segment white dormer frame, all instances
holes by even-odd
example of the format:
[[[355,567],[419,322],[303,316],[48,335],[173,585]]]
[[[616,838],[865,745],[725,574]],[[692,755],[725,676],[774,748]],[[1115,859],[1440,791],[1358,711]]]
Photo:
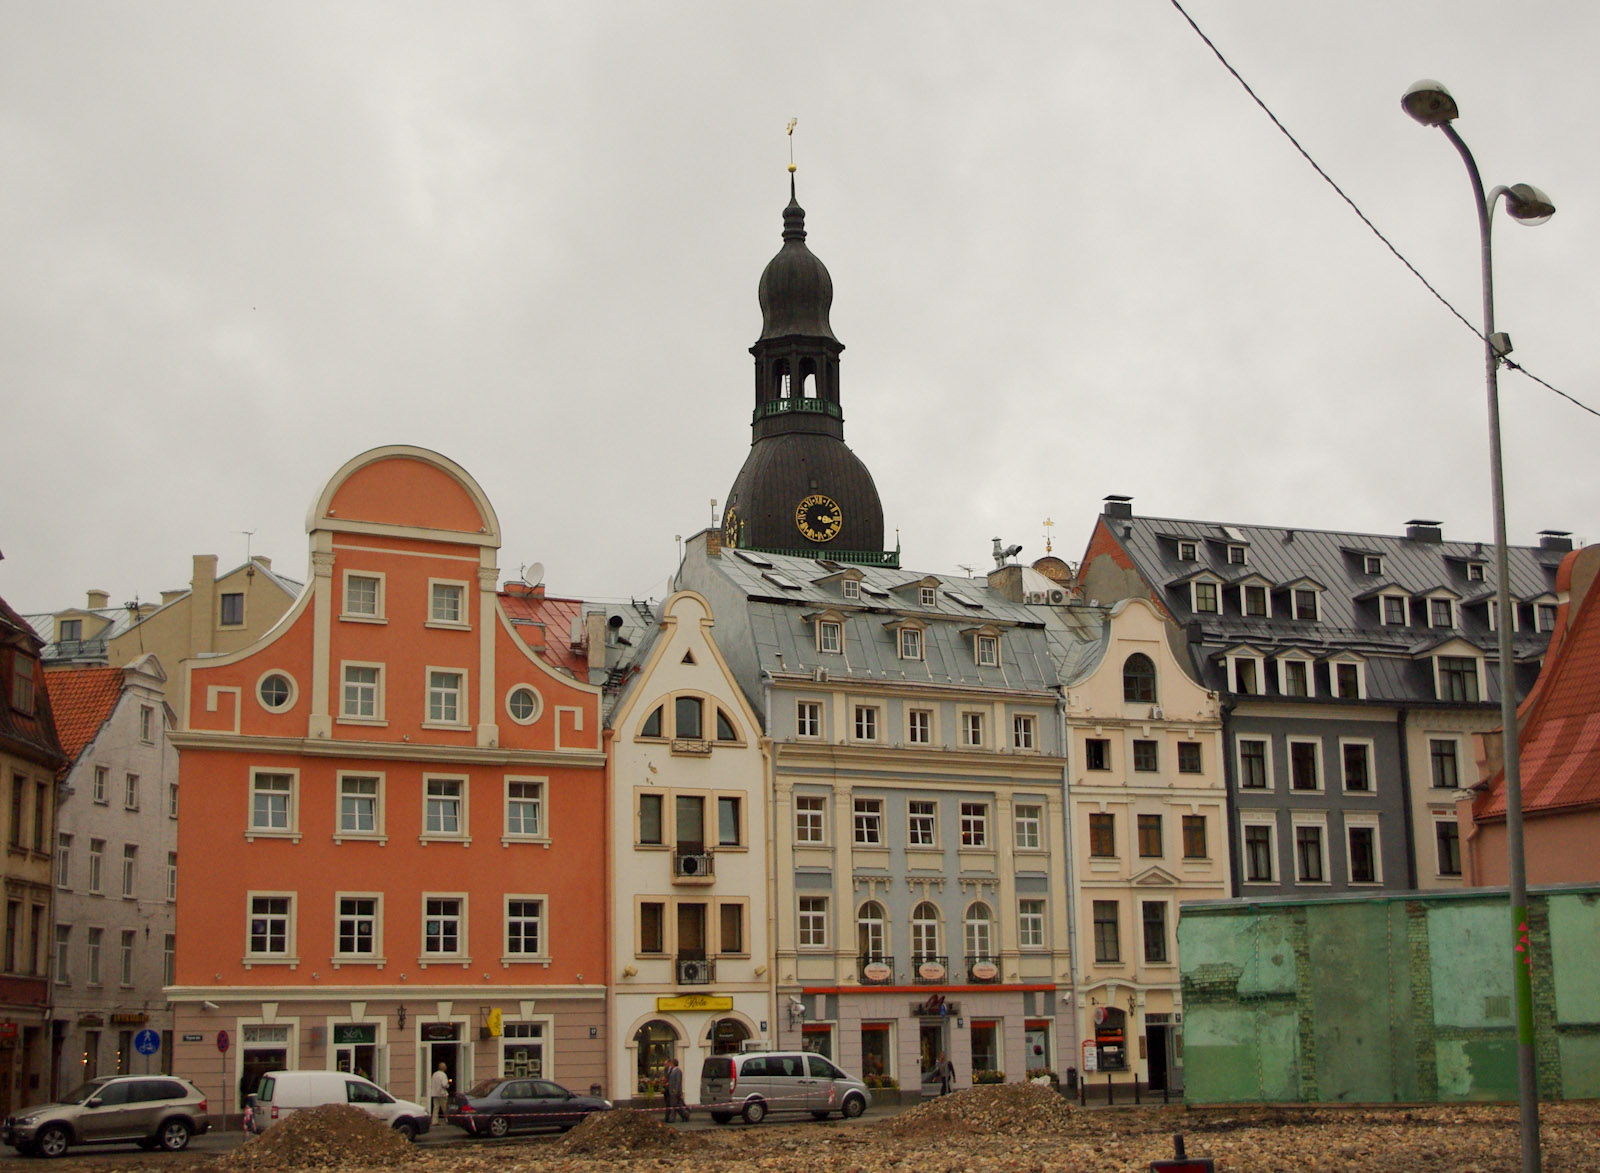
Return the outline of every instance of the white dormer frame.
[[[1265,695],[1265,659],[1261,651],[1252,647],[1241,645],[1230,649],[1224,655],[1228,691],[1243,695]],[[1242,661],[1252,663],[1256,688],[1248,693],[1239,689],[1238,665]]]
[[[1352,653],[1345,652],[1333,655],[1326,660],[1329,676],[1330,696],[1334,699],[1367,699],[1367,684],[1365,674],[1366,663],[1363,658]],[[1354,666],[1356,674],[1357,695],[1353,698],[1341,697],[1339,691],[1339,669],[1346,665]]]
[[[1487,562],[1473,560],[1466,563],[1465,574],[1467,582],[1487,582]]]
[[[1253,575],[1237,582],[1239,611],[1241,617],[1250,618],[1257,617],[1269,619],[1273,617],[1273,591],[1271,582],[1260,576]],[[1251,589],[1259,589],[1262,593],[1265,606],[1264,616],[1251,616],[1247,610],[1246,592]]]
[[[1464,639],[1456,638],[1445,641],[1423,653],[1429,660],[1433,678],[1434,696],[1443,702],[1446,698],[1442,684],[1441,661],[1446,658],[1469,660],[1474,664],[1478,704],[1488,700],[1486,684],[1486,655],[1482,649]]]
[[[861,582],[859,578],[845,577],[840,581],[841,594],[844,599],[855,601],[861,599]]]
[[[921,661],[926,660],[926,638],[927,624],[920,620],[909,617],[902,617],[890,621],[884,624],[885,629],[890,631],[895,642],[897,659]],[[915,648],[907,647],[911,642],[907,637],[914,633]],[[915,651],[915,655],[907,655],[908,650]]]
[[[1497,595],[1491,595],[1485,601],[1488,627],[1491,632],[1497,632],[1499,609]],[[1511,601],[1511,611],[1513,623],[1513,632],[1520,632],[1521,605],[1522,601],[1513,597]],[[1537,622],[1537,610],[1534,616]]]
[[[1190,612],[1196,614],[1222,614],[1222,601],[1221,594],[1223,585],[1220,579],[1207,575],[1201,575],[1192,580],[1188,584],[1190,598]],[[1198,602],[1197,586],[1202,583],[1210,584],[1214,589],[1217,606],[1211,610],[1204,610],[1199,607]]]
[[[1401,591],[1386,591],[1377,595],[1380,624],[1387,626],[1408,626],[1410,621],[1410,596]],[[1393,624],[1388,617],[1388,603],[1389,599],[1399,599],[1406,616],[1406,622],[1402,624]]]
[[[1305,663],[1306,685],[1305,697],[1313,697],[1317,696],[1315,665],[1313,657],[1304,651],[1291,650],[1276,656],[1275,663],[1277,678],[1277,691],[1281,696],[1291,696],[1287,686],[1288,674],[1286,664],[1290,662]]]
[[[1194,540],[1178,539],[1177,544],[1177,557],[1178,561],[1191,562],[1198,561],[1198,541]]]
[[[1558,613],[1559,601],[1556,596],[1547,592],[1528,601],[1533,608],[1534,630],[1540,633],[1548,634],[1553,631]],[[1541,608],[1550,608],[1548,625],[1541,617]]]
[[[1321,622],[1321,596],[1324,589],[1319,583],[1307,578],[1301,578],[1287,584],[1286,588],[1288,595],[1288,614],[1291,619],[1315,622]],[[1301,616],[1296,593],[1301,591],[1309,592],[1312,597],[1312,612],[1310,616]]]
[[[1381,577],[1384,573],[1384,558],[1382,554],[1365,553],[1361,555],[1362,560],[1363,574]]]
[[[1424,603],[1428,627],[1443,630],[1452,630],[1459,626],[1459,596],[1453,592],[1440,588],[1428,592],[1420,597]],[[1437,624],[1434,620],[1434,610],[1436,602],[1443,602],[1447,605],[1449,616],[1449,624]]]
[[[1226,545],[1226,562],[1230,565],[1248,565],[1248,545],[1243,543],[1231,542]]]
[[[843,654],[844,632],[846,616],[838,610],[828,609],[804,615],[803,619],[812,625],[814,648],[820,654]],[[825,628],[831,628],[836,641],[834,646],[829,646]]]
[[[975,667],[1001,667],[1001,636],[1000,629],[992,625],[985,625],[980,627],[965,629],[962,634],[970,637]],[[990,658],[985,659],[985,650],[992,652]]]

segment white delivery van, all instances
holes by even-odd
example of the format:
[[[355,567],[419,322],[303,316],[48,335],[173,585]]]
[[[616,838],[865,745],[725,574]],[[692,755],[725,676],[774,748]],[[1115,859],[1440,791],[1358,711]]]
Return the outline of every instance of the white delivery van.
[[[270,1071],[262,1076],[256,1091],[258,1128],[268,1127],[293,1111],[328,1104],[347,1104],[359,1108],[378,1120],[393,1127],[409,1140],[428,1131],[431,1124],[431,1111],[418,1104],[397,1099],[364,1077],[344,1072],[323,1070]]]

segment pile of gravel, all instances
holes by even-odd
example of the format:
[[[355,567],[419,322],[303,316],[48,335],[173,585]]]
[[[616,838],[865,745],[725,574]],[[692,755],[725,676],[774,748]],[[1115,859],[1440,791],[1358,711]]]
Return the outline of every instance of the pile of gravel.
[[[559,1145],[564,1153],[608,1156],[681,1150],[691,1143],[688,1135],[679,1132],[663,1122],[660,1115],[651,1112],[625,1109],[590,1113]]]
[[[969,1133],[1003,1136],[1057,1134],[1072,1126],[1074,1110],[1062,1096],[1051,1087],[1026,1083],[976,1086],[929,1100],[895,1117],[888,1127],[898,1137],[936,1136]]]
[[[393,1168],[415,1160],[416,1148],[394,1129],[349,1104],[330,1104],[294,1111],[268,1128],[264,1133],[218,1160],[217,1167],[230,1170],[278,1170],[356,1166]]]

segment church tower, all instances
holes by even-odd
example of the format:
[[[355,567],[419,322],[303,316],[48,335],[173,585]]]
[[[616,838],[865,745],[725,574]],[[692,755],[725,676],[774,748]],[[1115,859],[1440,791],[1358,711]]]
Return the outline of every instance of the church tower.
[[[857,563],[897,565],[897,556],[883,550],[884,524],[881,504],[871,473],[844,442],[838,361],[844,346],[832,333],[829,317],[834,288],[828,270],[806,245],[805,214],[797,201],[791,173],[791,198],[783,213],[782,246],[761,275],[758,295],[763,317],[762,333],[750,350],[755,360],[755,393],[751,450],[729,493],[723,519],[724,545]]]

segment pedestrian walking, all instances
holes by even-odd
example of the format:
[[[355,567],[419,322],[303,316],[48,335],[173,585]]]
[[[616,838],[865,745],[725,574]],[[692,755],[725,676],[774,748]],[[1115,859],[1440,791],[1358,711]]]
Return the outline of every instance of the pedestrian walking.
[[[665,1097],[667,1105],[665,1119],[669,1122],[676,1118],[688,1123],[689,1117],[684,1096],[684,1076],[682,1066],[674,1059],[667,1059]]]
[[[430,1077],[429,1085],[432,1113],[436,1120],[441,1123],[446,1119],[451,1082],[445,1061],[440,1061]]]
[[[940,1095],[946,1095],[952,1090],[955,1074],[953,1064],[942,1051],[939,1055],[935,1070],[940,1089]]]

